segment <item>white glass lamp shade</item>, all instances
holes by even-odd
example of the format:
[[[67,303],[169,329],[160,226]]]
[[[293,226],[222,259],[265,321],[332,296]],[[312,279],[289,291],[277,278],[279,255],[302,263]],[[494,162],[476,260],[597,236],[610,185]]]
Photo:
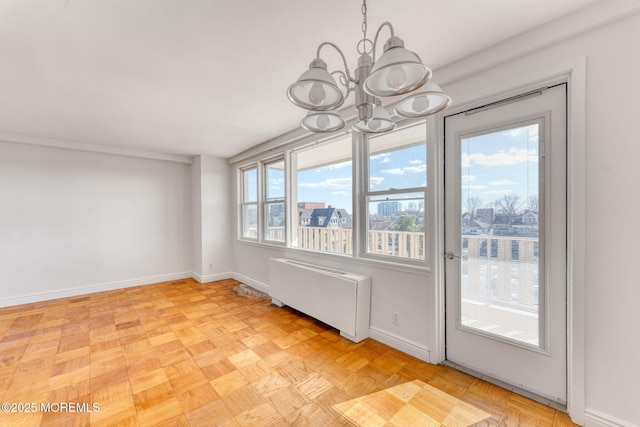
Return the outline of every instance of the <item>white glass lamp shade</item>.
[[[301,122],[301,126],[309,131],[322,133],[333,132],[344,128],[345,122],[343,118],[337,113],[333,111],[321,112],[310,111]]]
[[[327,70],[326,63],[318,57],[312,61],[308,70],[303,73],[297,81],[288,88],[287,93],[288,97],[293,104],[305,109],[315,111],[323,111],[332,110],[340,106],[344,101],[344,97],[343,93],[338,87],[334,79]]]
[[[357,121],[354,125],[354,129],[363,133],[383,133],[394,129],[396,125],[391,119],[389,114],[383,106],[375,105],[373,109],[371,118]]]
[[[364,82],[363,87],[366,92],[374,96],[382,97],[399,95],[407,93],[420,87],[426,83],[431,77],[432,73],[430,69],[424,65],[416,54],[404,48],[404,43],[397,37],[391,37],[385,45],[383,54],[374,64],[369,75]]]
[[[395,106],[394,111],[396,115],[406,118],[414,118],[425,117],[442,111],[448,107],[451,102],[451,98],[443,92],[441,88],[434,82],[430,81],[419,90],[405,97]]]

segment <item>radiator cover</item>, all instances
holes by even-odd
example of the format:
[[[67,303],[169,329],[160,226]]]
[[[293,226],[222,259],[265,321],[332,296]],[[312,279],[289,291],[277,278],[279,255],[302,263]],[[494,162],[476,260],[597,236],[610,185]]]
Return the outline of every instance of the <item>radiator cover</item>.
[[[285,258],[272,259],[270,260],[269,283],[269,292],[273,303],[279,306],[287,305],[339,330],[342,336],[354,342],[358,342],[368,337],[369,333],[371,287],[371,278],[366,276],[342,271]]]

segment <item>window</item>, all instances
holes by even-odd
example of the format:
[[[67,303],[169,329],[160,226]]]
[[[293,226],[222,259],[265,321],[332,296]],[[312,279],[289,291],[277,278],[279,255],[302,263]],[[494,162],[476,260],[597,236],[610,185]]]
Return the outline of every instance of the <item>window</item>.
[[[240,169],[241,187],[241,239],[296,248],[303,250],[390,261],[421,267],[425,265],[426,253],[427,150],[425,121],[387,134],[367,137],[361,134],[345,134],[322,141],[309,141],[309,145],[285,152]],[[358,251],[354,250],[354,242],[358,243]],[[533,222],[537,219],[532,217],[528,221]]]
[[[257,167],[253,166],[240,170],[241,192],[241,238],[258,240],[258,220],[257,216],[258,200]]]
[[[264,215],[265,221],[265,233],[264,240],[267,241],[285,243],[286,214],[285,203],[285,163],[283,159],[264,163],[264,169],[265,177],[264,181],[265,185]]]
[[[365,184],[366,234],[365,253],[421,261],[425,261],[425,204],[427,181],[427,166],[426,127],[422,124],[391,133],[369,138],[368,147],[368,176]]]
[[[352,254],[352,230],[352,143],[351,136],[342,137],[297,150],[293,155],[296,166],[294,173],[298,220],[293,226],[295,231],[292,237],[292,246],[305,249],[343,254]]]

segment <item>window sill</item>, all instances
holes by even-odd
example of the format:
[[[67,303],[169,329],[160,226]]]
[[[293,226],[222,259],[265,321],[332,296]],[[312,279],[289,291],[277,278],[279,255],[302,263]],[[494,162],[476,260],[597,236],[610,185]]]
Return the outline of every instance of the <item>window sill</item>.
[[[282,251],[284,256],[295,258],[297,256],[312,256],[318,258],[317,264],[322,264],[321,258],[327,262],[343,262],[358,265],[379,268],[425,276],[431,275],[431,268],[425,265],[419,265],[416,263],[406,263],[400,262],[390,259],[384,259],[369,255],[358,257],[346,254],[333,253],[329,252],[322,252],[299,248],[285,246],[267,242],[261,242],[249,240],[236,239],[237,243],[244,245],[257,247],[265,249]]]

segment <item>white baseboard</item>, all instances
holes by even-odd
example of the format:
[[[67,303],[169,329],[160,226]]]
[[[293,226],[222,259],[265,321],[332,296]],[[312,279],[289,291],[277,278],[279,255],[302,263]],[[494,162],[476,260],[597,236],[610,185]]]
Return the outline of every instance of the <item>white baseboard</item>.
[[[232,278],[249,286],[257,290],[265,293],[269,295],[269,285],[263,283],[237,273],[232,273]]]
[[[87,286],[32,294],[18,297],[0,298],[0,307],[5,307],[31,303],[51,300],[61,298],[70,297],[89,294],[106,291],[156,283],[191,278],[193,274],[190,272],[177,273],[140,278]]]
[[[191,272],[191,277],[198,281],[200,283],[206,283],[221,280],[231,279],[234,275],[230,272],[221,273],[205,275],[201,275],[195,272]]]
[[[587,409],[585,412],[585,427],[638,427],[638,425],[619,419],[608,414],[603,413],[597,410]]]
[[[428,348],[422,345],[387,331],[374,327],[370,327],[370,332],[369,334],[370,338],[377,340],[394,348],[424,361],[429,362],[429,358],[430,352]]]

